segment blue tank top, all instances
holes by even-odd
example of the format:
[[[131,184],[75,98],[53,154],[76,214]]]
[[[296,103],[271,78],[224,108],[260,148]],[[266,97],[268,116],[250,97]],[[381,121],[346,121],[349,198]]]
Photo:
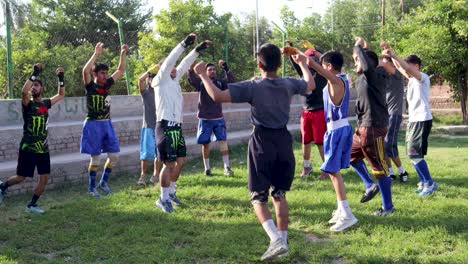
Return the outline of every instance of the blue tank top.
[[[328,83],[323,90],[324,113],[326,122],[335,121],[342,119],[348,118],[349,98],[349,83],[347,79],[346,75],[341,73],[336,75],[338,77],[343,80],[345,88],[345,92],[340,106],[335,106],[332,102],[330,98],[328,88]]]

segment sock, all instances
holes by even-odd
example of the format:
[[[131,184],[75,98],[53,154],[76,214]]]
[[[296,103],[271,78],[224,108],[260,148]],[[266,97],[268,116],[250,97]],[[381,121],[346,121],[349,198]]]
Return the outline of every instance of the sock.
[[[210,163],[209,158],[207,159],[203,159],[203,163],[204,163],[205,170],[209,170],[210,168]]]
[[[288,238],[288,231],[278,230],[278,232],[280,236],[281,238],[282,236],[282,238],[287,244]]]
[[[380,190],[382,201],[383,209],[388,210],[393,208],[391,186],[392,181],[391,178],[385,176],[378,179],[378,183]]]
[[[423,158],[421,161],[416,164],[414,164],[415,169],[417,170],[418,174],[422,174],[420,176],[420,178],[422,178],[424,182],[428,182],[429,186],[433,184],[433,180],[430,174],[429,169],[425,160]]]
[[[94,190],[96,186],[96,181],[97,167],[99,166],[89,166],[88,170],[89,184],[89,190],[90,192]]]
[[[161,193],[160,197],[162,201],[168,201],[170,199],[169,196],[170,191],[170,187],[161,187]]]
[[[405,172],[405,168],[404,170],[403,166],[399,166],[401,167],[398,167],[398,170],[400,174],[406,173]]]
[[[3,192],[5,192],[9,186],[7,181],[6,181],[1,184],[0,185],[0,190]]]
[[[223,159],[224,167],[225,169],[229,167],[230,167],[229,160],[229,155],[223,155],[222,158]]]
[[[344,201],[338,201],[338,209],[345,217],[349,217],[352,216],[352,213],[347,200],[342,200]]]
[[[371,177],[371,176],[368,171],[366,165],[363,160],[361,160],[350,164],[351,165],[359,176],[360,176],[365,185],[366,189],[371,187],[374,183],[374,182]]]
[[[112,169],[111,168],[106,166],[103,172],[100,182],[104,182],[107,183],[109,178],[109,176],[112,171]]]
[[[271,241],[275,241],[279,238],[281,237],[272,219],[270,219],[266,221],[261,224],[268,235]]]
[[[306,168],[310,168],[311,166],[310,160],[304,160],[303,162],[303,166]]]
[[[176,183],[177,182],[172,182],[170,183],[169,192],[171,194],[175,194],[176,190],[175,191]]]
[[[394,172],[393,167],[388,167],[389,171],[389,175],[395,175]]]
[[[28,207],[34,206],[36,205],[38,200],[40,197],[39,195],[34,194],[32,197],[32,198],[29,204],[28,203]]]
[[[413,165],[414,167],[417,172],[419,179],[420,182],[424,182],[425,181],[422,173],[419,168],[419,167],[414,164]]]

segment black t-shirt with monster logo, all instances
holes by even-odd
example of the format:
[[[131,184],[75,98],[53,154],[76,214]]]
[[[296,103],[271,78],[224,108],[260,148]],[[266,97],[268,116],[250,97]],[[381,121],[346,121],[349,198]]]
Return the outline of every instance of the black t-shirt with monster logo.
[[[106,85],[99,85],[94,82],[91,82],[85,86],[86,90],[86,94],[87,106],[88,113],[86,119],[89,120],[101,120],[110,119],[110,98],[108,97],[110,88],[114,83],[113,77],[107,78]]]
[[[37,153],[47,153],[49,152],[47,139],[48,135],[47,127],[48,121],[48,111],[51,107],[51,99],[45,99],[40,102],[29,101],[27,105],[22,104],[22,110],[24,123],[23,132],[23,137],[20,144],[20,150],[28,152]]]

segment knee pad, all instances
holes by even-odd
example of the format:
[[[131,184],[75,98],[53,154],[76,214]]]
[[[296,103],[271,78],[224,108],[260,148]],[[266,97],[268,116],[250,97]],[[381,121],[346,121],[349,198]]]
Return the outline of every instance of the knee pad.
[[[219,143],[220,149],[220,151],[223,152],[227,152],[228,150],[228,146],[226,141],[222,141]]]
[[[268,191],[263,191],[259,192],[251,192],[250,197],[251,203],[254,204],[266,204],[268,201]]]
[[[424,159],[420,158],[412,158],[411,161],[413,164],[414,165],[418,164],[418,163]]]
[[[117,163],[119,159],[119,154],[117,153],[108,153],[108,164],[105,165],[107,165],[111,168],[112,168],[117,165]]]
[[[271,193],[272,198],[276,201],[280,200],[284,198],[285,198],[286,192],[286,191],[275,188],[274,188]]]
[[[90,161],[90,167],[93,166],[99,166],[100,162],[100,155],[94,155],[96,156],[91,156]]]

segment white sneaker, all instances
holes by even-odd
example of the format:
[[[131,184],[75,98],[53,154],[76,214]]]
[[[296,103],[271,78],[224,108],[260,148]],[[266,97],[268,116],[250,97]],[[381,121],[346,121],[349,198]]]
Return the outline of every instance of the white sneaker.
[[[416,188],[415,193],[419,193],[423,191],[425,183],[424,185],[424,182],[418,182],[417,186],[417,190]]]
[[[159,181],[159,177],[153,175],[152,177],[151,175],[150,182],[153,184],[157,184]]]
[[[340,217],[340,215],[341,215],[339,210],[337,209],[338,210],[334,210],[332,213],[332,217],[328,222],[329,224],[333,224],[337,223]]]
[[[43,214],[46,212],[38,206],[36,205],[32,206],[28,206],[25,211],[28,213],[32,213]]]
[[[432,185],[428,185],[430,184],[426,182],[423,189],[419,194],[419,196],[424,196],[432,194],[433,192],[439,188],[439,186],[434,180]]]
[[[355,215],[352,215],[348,217],[346,217],[342,215],[336,223],[336,224],[331,227],[330,228],[331,231],[338,232],[344,231],[346,229],[356,224],[359,221],[353,216]]]
[[[268,248],[262,256],[261,259],[262,261],[269,260],[273,259],[278,257],[287,255],[288,251],[288,245],[281,237],[274,241],[271,241],[269,246]]]

